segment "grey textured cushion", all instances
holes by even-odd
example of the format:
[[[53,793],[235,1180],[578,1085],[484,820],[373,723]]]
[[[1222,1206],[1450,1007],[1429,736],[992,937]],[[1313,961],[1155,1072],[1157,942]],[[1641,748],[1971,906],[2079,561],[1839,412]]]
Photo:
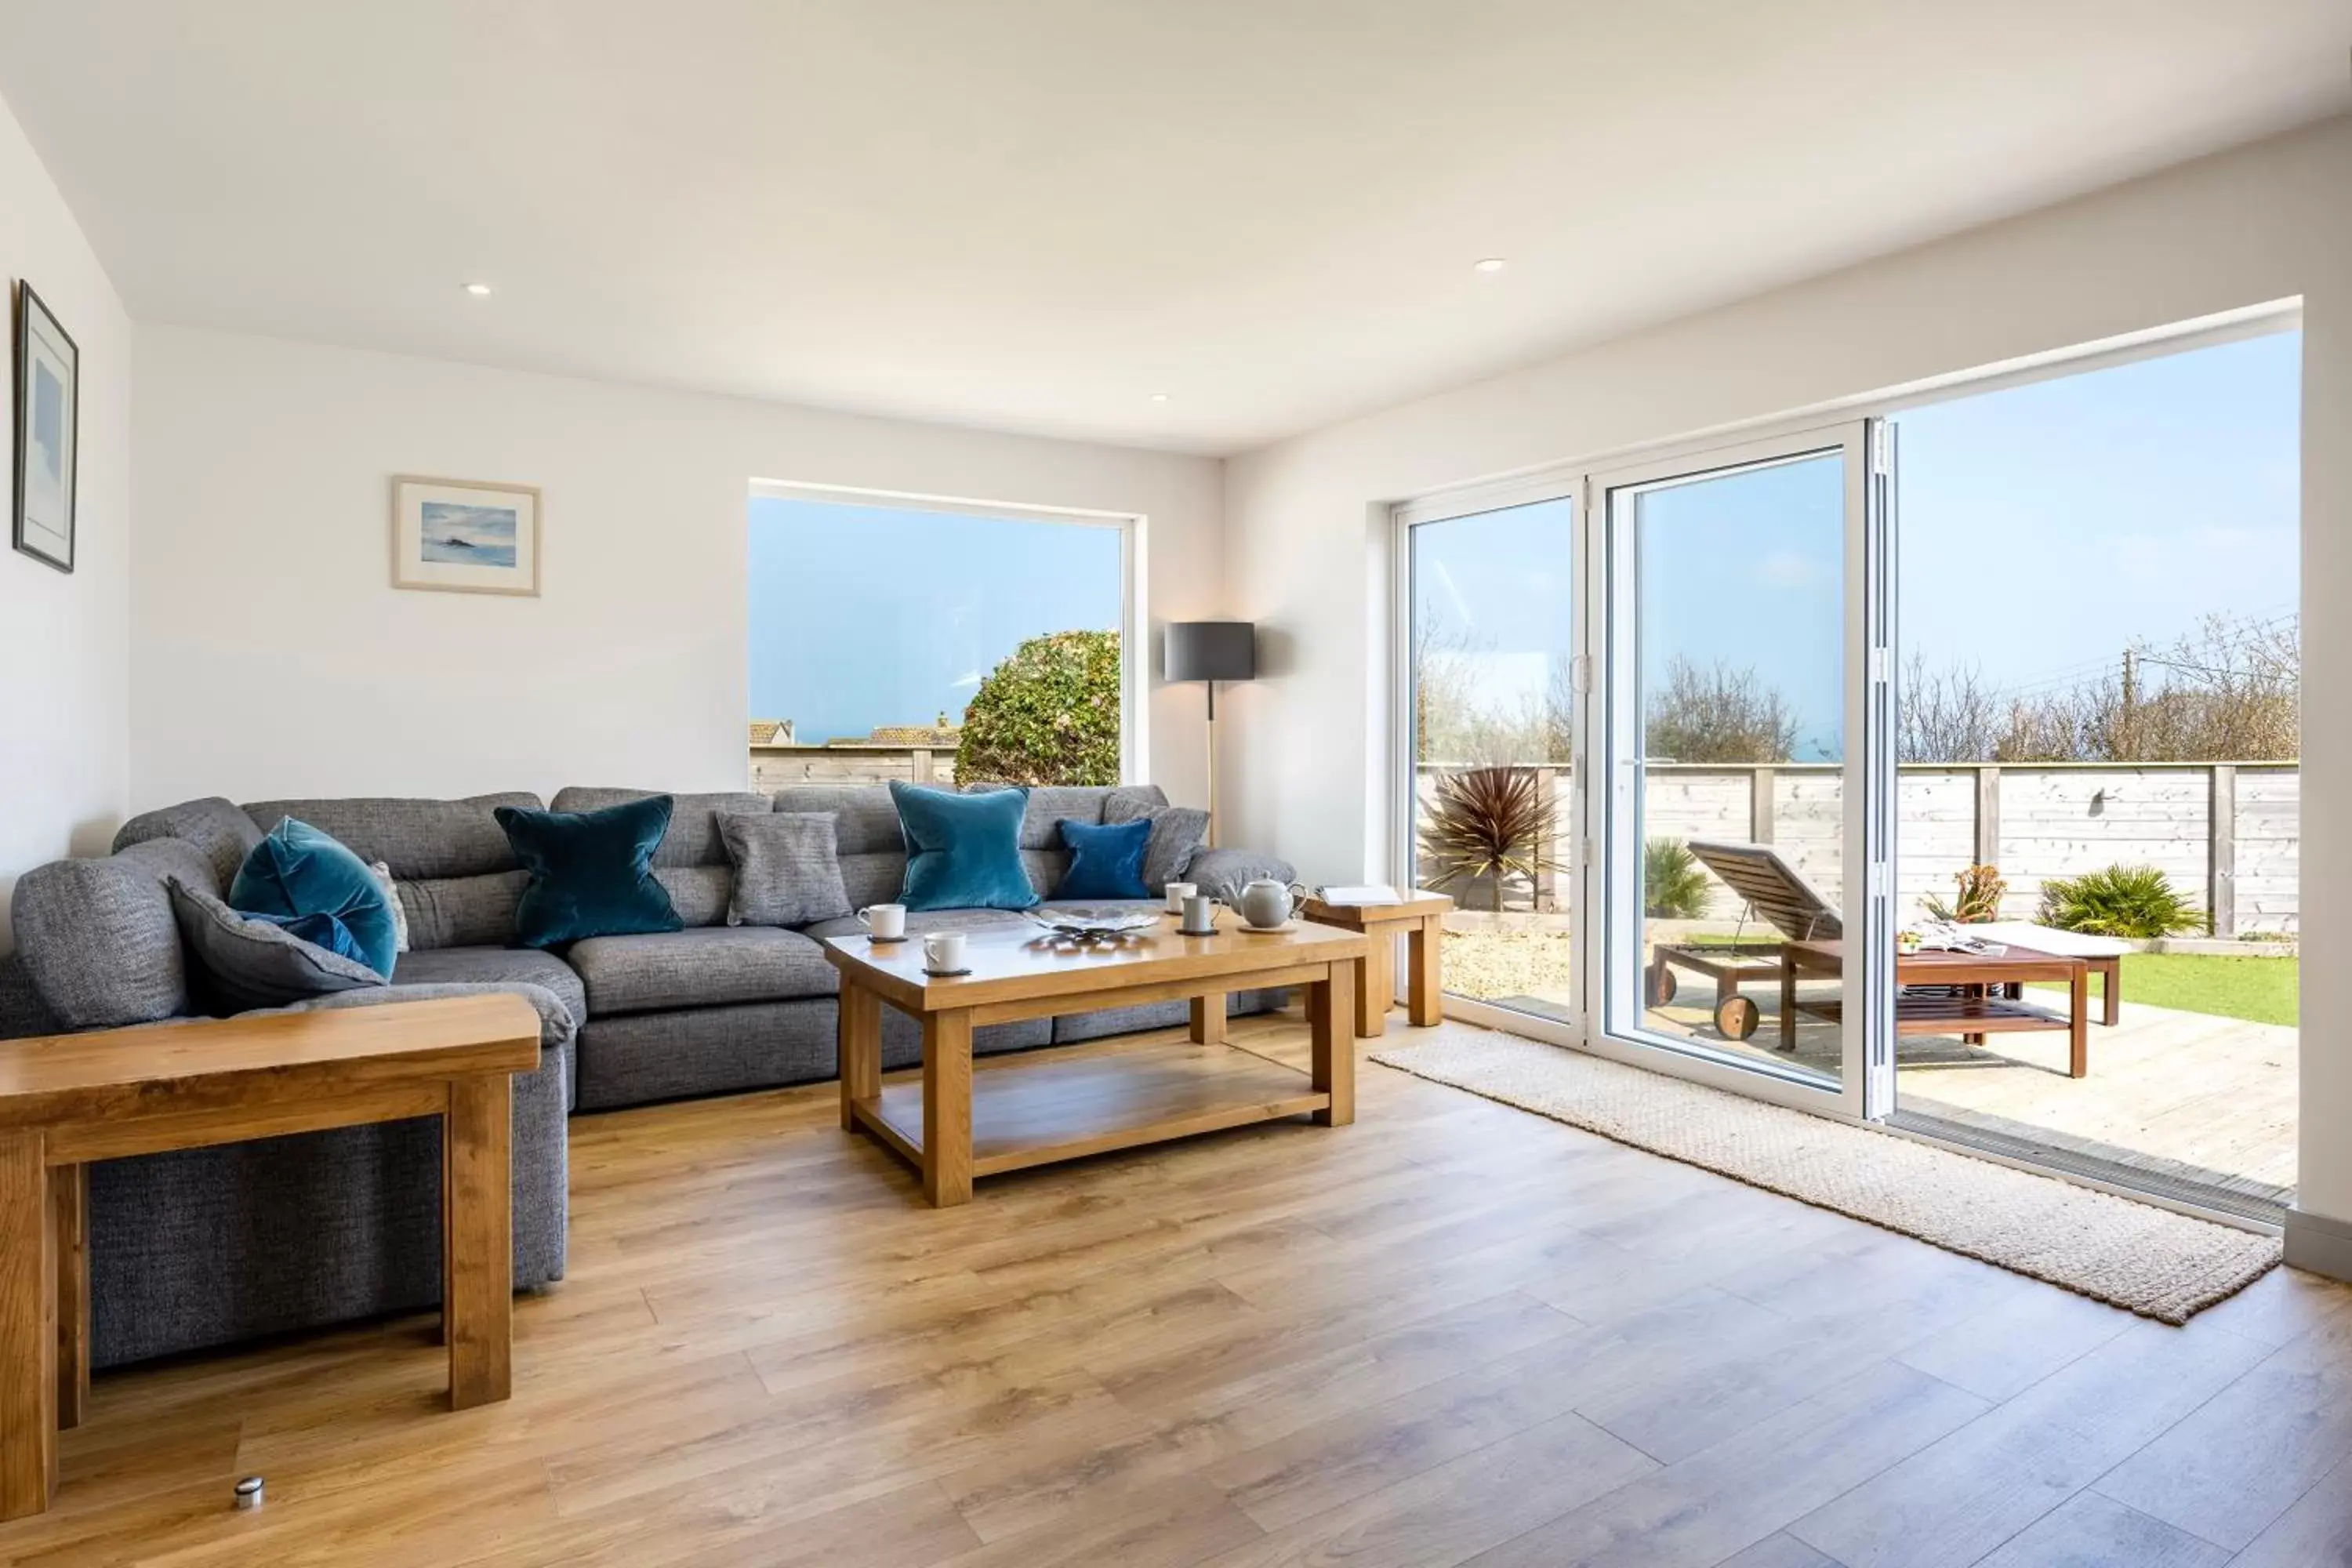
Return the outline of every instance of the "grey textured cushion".
[[[573,944],[566,957],[583,981],[592,1021],[610,1015],[830,995],[837,989],[837,975],[817,942],[799,933],[769,927],[750,926],[584,939]]]
[[[268,921],[247,917],[209,893],[174,880],[168,884],[169,897],[194,970],[192,989],[209,1010],[224,1015],[286,1005],[334,992],[384,986],[388,980],[362,963],[313,944]]]
[[[247,804],[243,808],[249,818],[268,830],[288,815],[319,828],[346,846],[364,862],[384,861],[401,881],[473,876],[515,870],[520,865],[492,812],[500,805],[540,810],[541,799],[531,793],[509,792],[451,800],[391,797],[282,800]]]
[[[686,793],[601,787],[568,786],[558,791],[551,805],[554,811],[583,813],[638,800],[658,794],[671,793],[674,804],[670,825],[653,858],[656,868],[728,865],[728,859],[719,837],[717,817],[742,814],[764,814],[772,809],[768,795],[746,792]]]
[[[394,990],[413,985],[462,985],[518,989],[528,986],[544,990],[559,1001],[572,1026],[585,1021],[587,1015],[585,991],[576,973],[561,958],[542,951],[510,947],[468,946],[413,952],[399,958],[394,977]]]
[[[833,813],[772,812],[765,816],[723,815],[718,818],[719,835],[733,867],[733,888],[726,917],[729,925],[801,926],[852,913],[839,863]]]
[[[1186,868],[1184,879],[1194,882],[1202,893],[1229,903],[1237,898],[1242,888],[1249,881],[1266,877],[1287,885],[1297,879],[1292,864],[1276,857],[1244,849],[1217,847],[1198,849]]]
[[[1209,819],[1206,811],[1153,802],[1150,797],[1160,793],[1155,789],[1124,789],[1114,793],[1106,802],[1104,822],[1112,825],[1147,817],[1152,824],[1143,867],[1143,882],[1154,895],[1162,894],[1169,882],[1184,879],[1187,866],[1204,840]]]
[[[514,941],[516,909],[529,879],[528,872],[517,869],[479,875],[402,880],[396,884],[410,930],[412,951],[506,943]]]
[[[17,949],[41,1002],[67,1030],[144,1024],[187,1012],[190,998],[181,939],[163,879],[174,876],[190,887],[213,886],[212,862],[186,840],[163,837],[137,843],[110,857],[53,861],[25,872],[13,892],[12,913]]]
[[[115,835],[112,847],[118,852],[134,844],[162,837],[178,838],[193,844],[209,861],[215,876],[206,890],[224,895],[246,858],[264,837],[263,829],[234,804],[222,797],[207,797],[143,813],[124,823]]]
[[[733,884],[733,871],[725,866],[698,866],[655,867],[651,874],[668,894],[682,924],[688,927],[723,926]]]
[[[847,902],[853,910],[876,903],[896,901],[904,884],[905,854],[904,837],[895,807],[885,785],[791,785],[775,792],[774,809],[783,813],[827,813],[835,816],[836,847]]]

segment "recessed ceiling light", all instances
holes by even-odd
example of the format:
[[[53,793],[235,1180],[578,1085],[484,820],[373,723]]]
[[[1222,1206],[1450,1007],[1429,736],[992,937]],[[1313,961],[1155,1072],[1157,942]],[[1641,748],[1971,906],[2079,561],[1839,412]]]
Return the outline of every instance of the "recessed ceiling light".
[[[1483,274],[1494,274],[1504,270],[1507,265],[1507,258],[1490,257],[1477,260],[1474,265],[1474,270]]]
[[[467,282],[463,286],[466,293],[477,297],[486,297],[492,293],[491,286],[483,282]]]
[[[1163,404],[1171,401],[1171,395],[1162,392],[1150,394],[1150,401]]]

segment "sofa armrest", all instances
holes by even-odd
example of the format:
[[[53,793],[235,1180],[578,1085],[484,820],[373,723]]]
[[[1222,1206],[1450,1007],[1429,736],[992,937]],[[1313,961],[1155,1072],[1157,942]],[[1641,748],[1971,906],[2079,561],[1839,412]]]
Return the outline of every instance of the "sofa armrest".
[[[1186,864],[1182,879],[1192,882],[1202,893],[1228,903],[1237,900],[1244,886],[1255,879],[1270,879],[1288,886],[1296,879],[1292,864],[1276,857],[1252,850],[1228,847],[1204,847],[1195,851]]]

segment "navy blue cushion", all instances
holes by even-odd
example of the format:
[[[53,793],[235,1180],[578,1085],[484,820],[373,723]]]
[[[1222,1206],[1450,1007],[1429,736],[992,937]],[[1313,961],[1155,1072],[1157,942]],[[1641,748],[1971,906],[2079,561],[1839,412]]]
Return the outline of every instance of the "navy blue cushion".
[[[231,884],[227,903],[231,909],[285,926],[302,939],[355,959],[389,979],[397,955],[397,928],[384,887],[355,853],[321,830],[288,816],[247,855]],[[340,926],[349,944],[338,940],[333,929],[317,917],[325,917]]]
[[[1028,791],[1021,786],[964,795],[892,781],[888,786],[899,818],[908,858],[900,900],[910,910],[964,909],[1024,910],[1040,902],[1019,857],[1019,834],[1026,812]]]
[[[524,946],[544,950],[589,937],[677,931],[684,925],[667,892],[651,872],[650,864],[667,832],[674,809],[674,798],[665,794],[586,812],[562,812],[500,806],[493,813],[530,879],[516,907],[516,940]]]
[[[1074,857],[1055,895],[1059,900],[1140,900],[1151,897],[1143,877],[1143,866],[1153,826],[1149,817],[1115,825],[1098,826],[1065,818],[1058,823],[1062,840]]]

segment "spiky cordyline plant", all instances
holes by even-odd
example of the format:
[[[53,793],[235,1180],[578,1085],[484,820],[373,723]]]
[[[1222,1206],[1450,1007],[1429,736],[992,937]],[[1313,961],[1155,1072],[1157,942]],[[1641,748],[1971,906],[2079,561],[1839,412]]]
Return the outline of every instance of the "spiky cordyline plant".
[[[1549,848],[1556,836],[1556,801],[1534,768],[1498,766],[1469,769],[1438,777],[1433,805],[1421,834],[1423,852],[1433,862],[1442,879],[1491,879],[1496,911],[1502,910],[1504,878],[1515,874],[1533,879],[1559,868]]]

